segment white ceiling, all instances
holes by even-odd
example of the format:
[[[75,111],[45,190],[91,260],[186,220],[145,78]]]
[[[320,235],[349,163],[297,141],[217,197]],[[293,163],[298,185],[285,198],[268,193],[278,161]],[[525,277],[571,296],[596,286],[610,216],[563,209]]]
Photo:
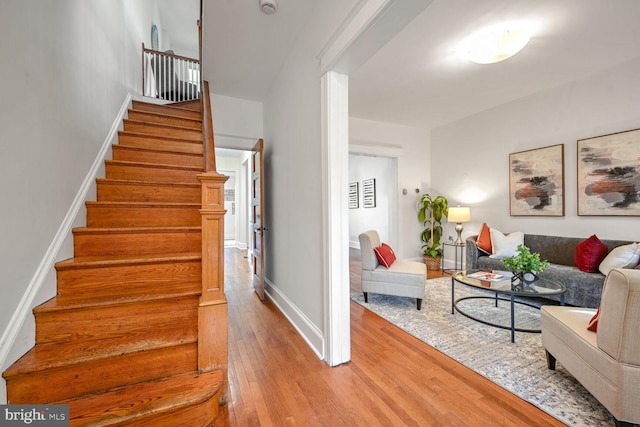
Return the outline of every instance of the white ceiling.
[[[604,69],[640,56],[640,0],[436,0],[402,31],[349,77],[350,116],[429,129]],[[275,15],[267,16],[260,12],[257,0],[205,0],[204,33],[204,58],[211,58],[212,63],[204,65],[204,73],[216,94],[261,101],[313,10],[315,0],[278,0],[279,10]],[[520,53],[504,62],[479,66],[461,58],[455,51],[461,41],[484,26],[500,23],[507,20],[532,20],[537,22],[538,30],[526,48]]]
[[[278,12],[270,16],[262,13],[259,7],[259,0],[205,0],[203,22],[203,56],[207,62],[203,63],[203,73],[209,81],[211,89],[215,93],[239,98],[262,101],[310,15],[316,0],[278,0]]]
[[[640,56],[640,0],[436,0],[406,28],[349,78],[351,116],[426,128],[432,128],[575,79]],[[483,27],[515,20],[531,20],[537,22],[538,30],[525,49],[515,56],[503,62],[485,65],[473,64],[457,52],[458,45],[466,38]]]

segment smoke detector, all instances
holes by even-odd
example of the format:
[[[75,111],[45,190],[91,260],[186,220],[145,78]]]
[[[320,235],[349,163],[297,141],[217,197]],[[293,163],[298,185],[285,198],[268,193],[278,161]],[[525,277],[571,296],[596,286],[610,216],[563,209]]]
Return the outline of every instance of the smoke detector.
[[[277,10],[277,0],[260,0],[260,7],[263,13],[270,15],[275,14]]]

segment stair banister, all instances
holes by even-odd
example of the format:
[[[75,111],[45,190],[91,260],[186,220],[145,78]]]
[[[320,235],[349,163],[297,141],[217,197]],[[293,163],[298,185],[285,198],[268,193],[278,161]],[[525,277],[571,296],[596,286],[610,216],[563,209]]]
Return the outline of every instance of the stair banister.
[[[217,172],[215,168],[214,145],[208,82],[204,81],[202,95],[203,117],[204,167],[205,173],[198,176],[202,186],[202,205],[201,209],[202,241],[202,290],[198,313],[198,364],[200,372],[205,372],[215,369],[223,369],[226,377],[228,356],[228,343],[227,339],[228,329],[227,319],[228,315],[227,303],[224,291],[224,216],[226,211],[224,207],[224,184],[229,177]]]

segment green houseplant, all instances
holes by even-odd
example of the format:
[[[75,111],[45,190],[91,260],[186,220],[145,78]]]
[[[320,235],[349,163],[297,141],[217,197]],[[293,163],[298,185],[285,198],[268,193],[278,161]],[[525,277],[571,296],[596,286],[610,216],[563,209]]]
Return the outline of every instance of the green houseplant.
[[[540,260],[540,253],[532,253],[527,246],[520,244],[517,248],[517,253],[515,256],[502,258],[502,262],[505,267],[511,271],[518,277],[527,280],[535,280],[536,274],[541,272],[549,266],[549,262],[545,260]],[[533,274],[532,278],[527,277],[529,273]]]
[[[429,194],[423,194],[421,197],[417,207],[418,211],[418,218],[421,224],[425,227],[421,233],[422,247],[422,251],[427,267],[433,270],[439,270],[440,266],[440,260],[442,256],[441,240],[443,231],[442,226],[442,219],[448,215],[448,200],[443,196],[438,196],[434,198]]]

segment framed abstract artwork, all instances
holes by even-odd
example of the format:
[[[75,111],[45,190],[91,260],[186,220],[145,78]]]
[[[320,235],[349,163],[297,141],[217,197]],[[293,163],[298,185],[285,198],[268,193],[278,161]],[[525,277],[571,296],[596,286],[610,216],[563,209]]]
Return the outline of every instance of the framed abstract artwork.
[[[355,209],[359,207],[359,186],[358,182],[351,182],[353,183],[349,183],[349,190],[348,197],[349,195],[348,204],[349,209]]]
[[[509,190],[510,216],[564,216],[564,144],[551,146],[509,154]]]
[[[577,199],[578,215],[625,216],[640,216],[640,129],[617,133],[590,138],[577,141],[577,187],[578,195]]]
[[[363,208],[376,208],[376,184],[375,179],[369,179],[363,180]]]

